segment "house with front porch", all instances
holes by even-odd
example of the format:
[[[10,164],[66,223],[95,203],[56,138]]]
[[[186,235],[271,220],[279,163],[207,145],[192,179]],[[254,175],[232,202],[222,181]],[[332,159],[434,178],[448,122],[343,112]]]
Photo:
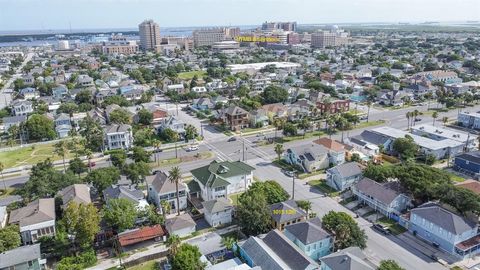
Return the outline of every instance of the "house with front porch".
[[[330,163],[328,153],[328,149],[321,145],[316,144],[312,143],[312,144],[301,145],[287,149],[284,154],[284,158],[287,163],[301,167],[305,172],[311,172],[323,169],[328,168]]]
[[[401,188],[398,182],[379,183],[371,179],[364,177],[352,186],[353,195],[357,196],[358,201],[369,206],[376,211],[391,219],[398,220],[401,213],[412,206],[412,199],[403,193],[400,192]]]
[[[172,213],[177,211],[177,200],[176,185],[168,179],[168,175],[164,172],[160,171],[155,174],[156,175],[146,177],[147,189],[147,194],[148,201],[152,202],[155,206],[163,211],[161,204],[162,201],[166,201],[170,204]],[[184,183],[180,182],[179,185],[179,206],[180,210],[184,210],[187,206],[187,187]]]
[[[326,171],[326,184],[335,189],[336,190],[342,191],[346,190],[350,188],[358,181],[362,178],[362,169],[359,163],[355,162],[350,162],[348,163],[341,164],[327,170]]]
[[[455,213],[436,203],[430,202],[422,205],[410,211],[410,217],[408,229],[412,234],[428,242],[446,252],[462,259],[472,257],[480,252],[480,235],[478,229],[478,219],[474,221]]]
[[[231,194],[242,192],[246,191],[253,181],[253,174],[254,168],[247,164],[240,161],[233,161],[235,162],[226,161],[222,162],[212,161],[211,163],[205,166],[192,170],[191,173],[193,177],[193,181],[197,182],[200,188],[200,195],[203,200],[207,201],[219,198],[226,198]]]

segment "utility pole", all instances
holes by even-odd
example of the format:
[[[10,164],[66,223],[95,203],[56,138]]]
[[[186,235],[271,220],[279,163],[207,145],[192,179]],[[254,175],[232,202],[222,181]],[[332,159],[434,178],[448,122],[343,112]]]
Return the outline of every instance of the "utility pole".
[[[292,171],[292,200],[296,199],[295,198],[295,173],[296,172]]]

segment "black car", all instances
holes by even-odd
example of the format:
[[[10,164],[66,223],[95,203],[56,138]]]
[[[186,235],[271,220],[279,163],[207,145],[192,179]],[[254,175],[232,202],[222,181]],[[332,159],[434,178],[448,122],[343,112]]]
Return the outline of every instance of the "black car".
[[[231,137],[226,141],[228,142],[232,142],[237,140],[237,138],[235,137]]]
[[[385,226],[381,224],[377,223],[372,225],[372,229],[376,230],[380,232],[385,235],[389,234],[390,232],[388,228],[388,227]]]

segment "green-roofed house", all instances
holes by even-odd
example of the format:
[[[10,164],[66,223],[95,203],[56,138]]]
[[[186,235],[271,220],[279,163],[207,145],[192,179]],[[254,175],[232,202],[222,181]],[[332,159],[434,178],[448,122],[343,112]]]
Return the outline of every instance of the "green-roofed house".
[[[253,172],[254,168],[240,161],[231,162],[227,161],[221,162],[213,161],[208,165],[192,170],[193,181],[197,182],[200,187],[200,195],[203,200],[207,201],[219,198],[227,198],[228,195],[246,191],[253,181]]]

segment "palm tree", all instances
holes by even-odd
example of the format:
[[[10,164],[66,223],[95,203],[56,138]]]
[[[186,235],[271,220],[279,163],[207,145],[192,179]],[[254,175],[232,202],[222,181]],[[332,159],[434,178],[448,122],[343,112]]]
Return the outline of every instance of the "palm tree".
[[[175,132],[175,133],[172,134],[172,139],[175,143],[175,157],[178,158],[178,154],[177,145],[178,141],[180,138],[179,134]]]
[[[435,126],[435,121],[437,117],[438,119],[438,113],[436,110],[435,113],[434,111],[432,115],[433,121],[433,126]]]
[[[285,151],[284,150],[283,144],[276,144],[274,149],[276,154],[278,155],[278,161],[280,161],[281,154]]]
[[[366,104],[367,104],[367,109],[368,107],[367,112],[367,118],[366,122],[368,123],[369,122],[369,118],[370,108],[372,104],[372,101],[368,100]]]
[[[90,173],[91,171],[91,160],[93,157],[93,153],[90,149],[86,148],[84,151],[86,158],[87,156],[88,162],[88,167]]]
[[[414,110],[413,113],[413,126],[415,126],[415,122],[416,124],[417,117],[420,113],[418,110]]]
[[[344,131],[349,129],[349,128],[351,125],[344,117],[340,116],[340,118],[339,116],[336,122],[336,125],[341,132],[341,140],[343,144],[344,138]]]
[[[66,157],[68,150],[68,144],[66,143],[67,142],[63,140],[61,141],[60,141],[54,145],[54,153],[62,157],[63,160],[64,172],[66,171],[65,157]]]
[[[0,173],[1,175],[4,188],[5,192],[7,189],[6,184],[4,178],[3,172],[4,168],[4,165],[1,161],[0,163]]]
[[[307,131],[307,130],[310,126],[310,122],[305,118],[303,118],[298,125],[298,127],[302,129],[303,131],[303,137],[304,139]]]
[[[309,201],[305,200],[301,200],[296,202],[299,208],[305,210],[308,218],[309,215],[309,212],[312,208],[312,203]]]
[[[165,220],[166,217],[166,214],[169,213],[170,213],[171,209],[171,205],[168,201],[162,200],[160,203],[162,210],[162,212]]]
[[[283,129],[283,127],[285,123],[285,121],[281,118],[276,118],[273,120],[273,124],[275,128],[275,139],[277,139],[277,131]]]
[[[181,243],[181,241],[178,235],[173,234],[169,236],[166,242],[167,247],[169,247],[170,253],[171,255],[175,255],[176,254]]]
[[[159,166],[160,159],[158,158],[160,157],[158,157],[161,144],[160,140],[157,140],[155,139],[152,144],[153,144],[154,147],[156,151],[155,152],[155,161],[157,162],[157,166]]]
[[[442,121],[444,125],[445,127],[446,125],[447,124],[449,120],[448,117],[444,117],[443,116]]]
[[[169,174],[168,179],[173,183],[175,183],[176,187],[176,192],[177,206],[176,204],[177,211],[177,215],[180,215],[180,211],[179,194],[179,183],[181,179],[181,173],[179,167],[173,167],[169,172]]]
[[[229,250],[232,250],[233,246],[236,242],[236,240],[232,237],[222,237],[222,238],[221,242],[223,246]]]
[[[326,123],[328,127],[327,130],[328,135],[329,133],[329,137],[330,139],[332,135],[335,131],[335,124],[336,122],[335,115],[331,115],[326,119]]]
[[[407,123],[407,129],[411,128],[410,127],[410,121],[411,113],[409,112],[406,113]]]

